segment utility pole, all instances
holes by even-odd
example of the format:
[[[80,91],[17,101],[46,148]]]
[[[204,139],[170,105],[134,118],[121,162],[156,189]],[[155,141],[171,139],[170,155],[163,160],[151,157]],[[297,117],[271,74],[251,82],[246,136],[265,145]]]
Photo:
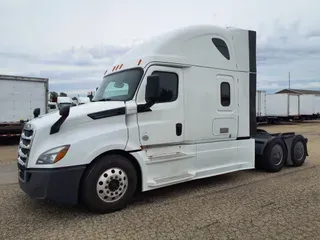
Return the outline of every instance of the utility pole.
[[[288,75],[289,79],[288,77],[289,83],[289,90],[290,88],[290,71]]]

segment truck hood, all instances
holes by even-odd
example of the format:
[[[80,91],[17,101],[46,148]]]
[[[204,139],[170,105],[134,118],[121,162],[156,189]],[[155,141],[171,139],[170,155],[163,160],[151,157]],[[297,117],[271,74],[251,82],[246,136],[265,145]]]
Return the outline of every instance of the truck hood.
[[[93,102],[86,104],[70,107],[70,112],[68,117],[63,124],[64,126],[67,125],[73,125],[90,121],[92,121],[92,119],[87,116],[88,114],[118,108],[126,106],[124,105],[126,104],[122,101],[111,101],[107,102]],[[39,116],[39,117],[28,122],[33,125],[38,129],[45,127],[51,126],[53,124],[61,117],[59,113],[59,111],[55,112]]]

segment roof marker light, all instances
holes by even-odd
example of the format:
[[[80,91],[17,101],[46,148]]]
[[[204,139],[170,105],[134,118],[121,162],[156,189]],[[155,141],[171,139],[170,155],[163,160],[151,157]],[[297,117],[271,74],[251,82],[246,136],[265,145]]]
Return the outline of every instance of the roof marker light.
[[[119,66],[120,65],[117,65],[115,70],[118,70]]]
[[[122,68],[123,64],[121,64],[119,68],[119,70]]]
[[[142,60],[141,58],[138,62],[138,66],[141,64]]]

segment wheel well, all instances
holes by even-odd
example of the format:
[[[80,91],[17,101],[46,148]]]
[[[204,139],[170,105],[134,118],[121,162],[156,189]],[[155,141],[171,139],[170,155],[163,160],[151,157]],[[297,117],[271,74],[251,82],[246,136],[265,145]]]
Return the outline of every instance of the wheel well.
[[[120,155],[128,159],[133,165],[135,169],[137,174],[138,182],[136,192],[141,192],[142,188],[142,175],[141,168],[136,158],[129,153],[123,150],[119,150],[111,150],[103,153],[99,155],[95,158],[87,165],[86,169],[82,175],[79,186],[79,191],[81,191],[81,187],[83,176],[84,178],[85,172],[89,167],[90,166],[94,164],[98,161],[99,161],[102,156],[105,156],[113,154]]]

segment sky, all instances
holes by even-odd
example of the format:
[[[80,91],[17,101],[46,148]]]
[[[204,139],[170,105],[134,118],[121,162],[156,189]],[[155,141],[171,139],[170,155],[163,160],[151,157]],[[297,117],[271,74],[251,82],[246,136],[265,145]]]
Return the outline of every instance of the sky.
[[[119,1],[109,0],[58,0],[52,1],[46,0],[0,0],[0,74],[9,74],[49,78],[49,91],[65,92],[72,96],[79,94],[83,95],[99,86],[105,71],[115,60],[136,45],[149,38],[174,29],[190,25],[209,24],[225,27],[229,26],[250,29],[257,31],[257,53],[258,89],[272,92],[288,87],[288,74],[290,71],[291,83],[291,88],[314,89],[320,89],[320,17],[318,13],[320,9],[320,2],[315,0],[302,1],[274,0],[265,1],[259,0],[199,0],[195,1],[187,0],[163,0],[159,1],[149,0],[123,0]]]

